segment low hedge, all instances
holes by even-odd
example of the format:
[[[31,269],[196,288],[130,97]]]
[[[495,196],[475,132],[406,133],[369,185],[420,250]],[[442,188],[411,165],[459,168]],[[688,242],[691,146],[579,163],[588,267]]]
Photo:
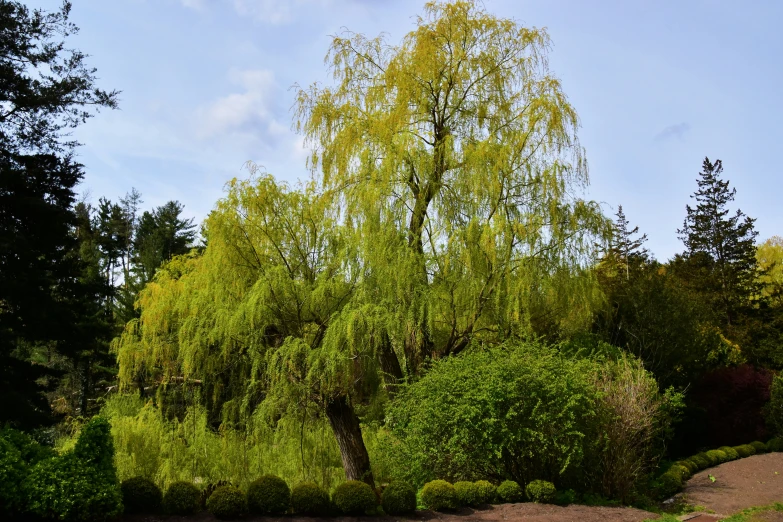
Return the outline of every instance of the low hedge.
[[[337,508],[344,514],[354,516],[366,514],[373,511],[377,508],[377,500],[374,492],[370,485],[364,482],[355,480],[350,480],[338,485],[334,492],[332,500]]]
[[[239,517],[247,511],[246,498],[242,491],[233,486],[228,485],[219,487],[213,491],[206,501],[206,509],[217,518],[223,520],[231,520]]]
[[[121,482],[120,487],[122,494],[122,499],[125,513],[130,514],[144,513],[149,514],[155,514],[160,512],[162,504],[162,491],[155,483],[146,477],[137,476],[125,480]]]
[[[309,516],[322,516],[327,514],[330,508],[330,500],[326,491],[314,482],[303,482],[295,485],[291,492],[291,507],[294,513]]]
[[[413,513],[417,506],[416,492],[407,482],[395,481],[390,484],[383,490],[382,497],[382,508],[387,515],[403,515]]]
[[[717,448],[727,454],[729,460],[735,460],[739,458],[741,458],[740,457],[737,451],[732,447],[726,446],[722,446],[724,447]]]
[[[527,485],[525,491],[528,498],[530,500],[537,503],[552,503],[555,499],[557,492],[555,486],[550,482],[542,480],[534,480]]]
[[[479,504],[491,504],[495,502],[497,495],[497,487],[491,483],[485,480],[482,480],[475,482],[479,492]]]
[[[454,487],[459,505],[469,507],[477,507],[481,502],[481,493],[478,485],[473,482],[463,481],[454,483]]]
[[[285,514],[289,509],[291,501],[291,492],[286,482],[282,478],[272,475],[265,475],[248,484],[247,497],[248,509],[251,514],[262,515],[278,515]]]
[[[506,503],[514,503],[521,502],[524,498],[524,494],[522,489],[518,483],[510,480],[506,480],[497,487],[497,495],[500,500]]]
[[[425,484],[421,492],[421,500],[425,507],[434,511],[452,510],[458,507],[458,500],[456,491],[454,485],[444,480],[434,480]]]
[[[189,515],[198,511],[200,504],[200,497],[201,493],[197,486],[190,482],[178,481],[171,484],[167,489],[163,497],[163,506],[166,513],[172,515]]]
[[[750,445],[754,447],[756,451],[756,454],[768,453],[768,449],[766,444],[760,441],[755,441],[750,443]]]

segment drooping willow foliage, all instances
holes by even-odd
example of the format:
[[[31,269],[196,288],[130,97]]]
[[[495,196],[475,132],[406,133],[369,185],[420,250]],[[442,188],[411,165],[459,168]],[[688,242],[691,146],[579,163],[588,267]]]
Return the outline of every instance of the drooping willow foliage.
[[[546,64],[547,33],[493,17],[470,1],[427,4],[417,27],[398,47],[357,35],[335,38],[329,53],[337,84],[333,89],[314,86],[298,91],[297,125],[312,147],[313,181],[296,189],[254,172],[246,181],[233,180],[205,223],[206,250],[170,261],[139,296],[141,314],[115,343],[123,389],[155,389],[162,404],[177,398],[202,396],[209,424],[245,430],[258,414],[272,429],[293,412],[314,408],[325,413],[337,438],[347,476],[373,482],[358,419],[405,380],[417,380],[431,360],[459,353],[470,345],[577,328],[586,320],[596,296],[592,279],[581,270],[608,224],[595,203],[579,199],[577,191],[587,183],[587,166],[576,133],[579,119]]]

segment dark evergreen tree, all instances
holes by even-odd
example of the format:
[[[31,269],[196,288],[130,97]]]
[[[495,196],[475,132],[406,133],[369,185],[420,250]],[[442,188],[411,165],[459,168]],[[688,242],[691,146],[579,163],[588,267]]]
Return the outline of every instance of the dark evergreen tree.
[[[180,255],[188,252],[196,237],[195,226],[192,219],[184,219],[180,217],[184,208],[182,204],[176,201],[170,201],[150,212],[145,210],[140,219],[135,239],[135,257],[134,261],[138,278],[142,284],[150,281],[161,264],[176,255]]]
[[[682,228],[678,232],[686,248],[681,260],[676,260],[687,284],[699,293],[719,314],[718,320],[725,326],[731,327],[743,313],[747,313],[753,302],[760,294],[759,272],[756,256],[754,220],[744,215],[739,209],[732,214],[727,205],[735,199],[736,189],[729,189],[729,180],[721,180],[722,162],[717,159],[714,164],[705,158],[698,182],[698,190],[691,196],[696,202],[695,207],[686,206],[687,215]]]
[[[74,188],[83,176],[82,166],[73,159],[74,142],[67,133],[91,116],[98,107],[116,107],[118,93],[103,91],[95,87],[95,70],[87,67],[84,53],[66,48],[65,39],[78,30],[69,20],[70,3],[64,2],[60,10],[50,13],[30,9],[18,1],[0,0],[0,392],[4,405],[0,410],[0,424],[8,422],[24,427],[39,425],[51,418],[49,404],[43,393],[55,384],[56,373],[48,363],[58,355],[74,356],[83,344],[86,332],[78,304],[88,292],[81,285],[82,267],[75,233]]]
[[[650,261],[650,252],[643,246],[647,239],[646,233],[634,238],[639,232],[638,226],[632,229],[623,211],[622,205],[618,205],[618,209],[611,236],[602,260],[603,265],[610,265],[622,275],[627,282],[631,279],[632,272],[636,273]]]

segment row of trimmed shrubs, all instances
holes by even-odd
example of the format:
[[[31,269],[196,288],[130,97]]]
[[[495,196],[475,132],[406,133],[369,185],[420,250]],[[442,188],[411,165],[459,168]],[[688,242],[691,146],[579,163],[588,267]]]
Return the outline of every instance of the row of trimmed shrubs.
[[[280,515],[290,512],[295,514],[313,516],[375,514],[378,509],[378,496],[368,484],[354,480],[339,484],[331,498],[325,490],[313,482],[301,482],[291,490],[283,479],[272,475],[266,475],[251,483],[245,493],[231,485],[222,485],[210,492],[205,503],[205,508],[219,519],[233,519],[245,514],[264,515]],[[535,502],[548,503],[555,501],[556,489],[552,483],[540,480],[533,481],[523,490],[515,481],[506,481],[496,486],[487,481],[470,482],[462,481],[452,484],[444,480],[434,480],[424,485],[421,491],[421,502],[427,508],[438,511],[502,502],[519,502],[528,499]],[[171,484],[164,494],[151,480],[141,477],[135,477],[121,482],[125,513],[154,513],[163,512],[173,515],[190,515],[202,508],[202,492],[191,482],[176,482]],[[417,506],[416,491],[405,482],[393,482],[381,490],[380,499],[383,512],[390,515],[401,515],[413,513]]]
[[[667,498],[673,496],[683,488],[684,482],[697,472],[726,462],[762,453],[783,451],[783,439],[774,438],[766,443],[755,441],[751,443],[732,447],[726,446],[700,453],[674,463],[662,474],[656,479],[655,486],[660,498]]]

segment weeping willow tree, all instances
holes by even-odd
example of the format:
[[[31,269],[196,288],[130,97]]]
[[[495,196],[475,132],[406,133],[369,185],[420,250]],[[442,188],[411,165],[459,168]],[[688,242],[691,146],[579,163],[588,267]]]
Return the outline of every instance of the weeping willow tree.
[[[296,125],[312,147],[313,182],[294,191],[268,176],[253,176],[247,181],[233,181],[206,223],[207,248],[202,255],[180,258],[170,263],[140,295],[141,318],[130,323],[116,344],[124,386],[149,380],[197,382],[225,421],[246,417],[257,409],[318,411],[326,416],[337,440],[347,478],[374,483],[356,409],[382,392],[391,396],[402,380],[417,378],[431,360],[459,353],[473,343],[494,343],[527,333],[547,320],[561,329],[587,318],[593,289],[588,276],[575,277],[591,255],[596,236],[609,228],[597,205],[577,196],[587,182],[587,166],[577,138],[578,117],[547,67],[547,33],[492,16],[472,2],[427,3],[424,15],[399,46],[353,34],[334,38],[328,55],[337,85],[327,89],[316,85],[298,91]]]

